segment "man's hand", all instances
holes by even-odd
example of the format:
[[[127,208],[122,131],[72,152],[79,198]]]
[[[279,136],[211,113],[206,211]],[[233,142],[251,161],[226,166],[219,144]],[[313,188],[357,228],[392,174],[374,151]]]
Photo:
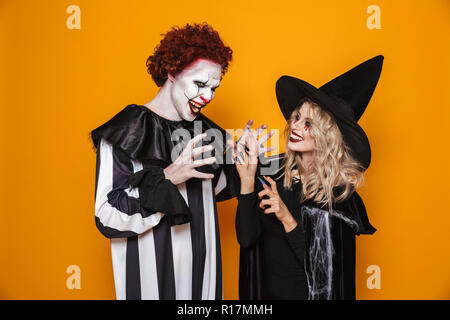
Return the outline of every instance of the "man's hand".
[[[208,135],[205,133],[196,136],[188,142],[186,147],[177,159],[170,165],[164,169],[165,177],[175,185],[183,183],[191,178],[210,179],[214,177],[214,175],[200,172],[194,169],[204,165],[216,163],[216,158],[214,157],[198,160],[193,160],[199,155],[212,150],[214,146],[208,145],[195,148],[196,144]]]

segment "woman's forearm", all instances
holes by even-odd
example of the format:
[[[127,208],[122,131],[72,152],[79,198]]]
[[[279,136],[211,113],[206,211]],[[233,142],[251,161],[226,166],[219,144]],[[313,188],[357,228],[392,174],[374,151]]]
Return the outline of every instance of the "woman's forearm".
[[[241,188],[240,193],[243,194],[248,194],[253,192],[254,190],[255,179],[253,175],[252,177],[241,177]]]
[[[282,223],[285,230],[285,232],[289,232],[296,228],[298,223],[297,222],[294,218],[290,212],[288,213],[290,214],[286,214],[285,217],[282,218],[284,219],[280,219],[281,223]]]

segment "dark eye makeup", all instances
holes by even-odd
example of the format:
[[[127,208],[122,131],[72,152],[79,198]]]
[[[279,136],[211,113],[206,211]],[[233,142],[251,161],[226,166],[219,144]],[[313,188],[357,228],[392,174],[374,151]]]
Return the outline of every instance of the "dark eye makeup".
[[[202,88],[206,86],[206,83],[199,81],[194,81],[195,84],[200,88]]]

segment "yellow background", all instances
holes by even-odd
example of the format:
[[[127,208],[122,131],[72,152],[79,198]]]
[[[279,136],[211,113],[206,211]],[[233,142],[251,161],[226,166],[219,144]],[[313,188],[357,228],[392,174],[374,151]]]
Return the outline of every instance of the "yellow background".
[[[157,88],[146,71],[145,62],[165,32],[173,25],[206,21],[219,31],[224,40],[234,50],[234,60],[212,103],[204,113],[225,128],[241,128],[250,117],[257,123],[268,123],[269,129],[284,128],[284,120],[276,102],[274,85],[279,75],[286,74],[299,77],[319,86],[363,61],[378,54],[386,56],[378,87],[360,123],[370,139],[373,156],[361,194],[366,204],[370,221],[379,230],[372,236],[357,237],[357,299],[450,299],[449,208],[448,203],[450,116],[449,80],[450,68],[450,0],[412,1],[373,0],[309,1],[200,1],[20,0],[1,0],[0,5],[1,48],[0,179],[0,299],[115,299],[109,241],[100,234],[94,224],[95,155],[88,137],[89,131],[106,121],[130,103],[145,104],[156,94]],[[218,205],[223,257],[225,299],[237,299],[238,247],[234,229],[235,199]],[[81,269],[81,290],[66,289],[66,267],[77,264]],[[74,3],[81,8],[81,30],[68,30],[66,8]],[[366,25],[368,6],[374,4],[381,8],[381,30],[369,30]],[[377,264],[381,271],[381,290],[368,290],[366,267]]]

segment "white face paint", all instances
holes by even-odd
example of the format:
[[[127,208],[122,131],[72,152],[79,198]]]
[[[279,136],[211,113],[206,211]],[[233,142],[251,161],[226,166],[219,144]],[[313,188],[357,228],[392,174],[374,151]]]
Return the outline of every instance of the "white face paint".
[[[193,121],[202,109],[214,98],[215,90],[220,84],[222,70],[220,65],[209,60],[203,59],[198,59],[186,68],[179,74],[175,78],[170,76],[168,80],[172,82],[171,91],[171,98],[177,112],[181,119],[189,121]]]
[[[293,111],[291,115],[290,128],[290,134],[289,141],[286,147],[294,151],[304,153],[310,153],[314,151],[315,142],[314,138],[310,135],[310,130],[312,119],[311,110],[308,102],[306,102],[301,106],[300,110],[297,109]]]

